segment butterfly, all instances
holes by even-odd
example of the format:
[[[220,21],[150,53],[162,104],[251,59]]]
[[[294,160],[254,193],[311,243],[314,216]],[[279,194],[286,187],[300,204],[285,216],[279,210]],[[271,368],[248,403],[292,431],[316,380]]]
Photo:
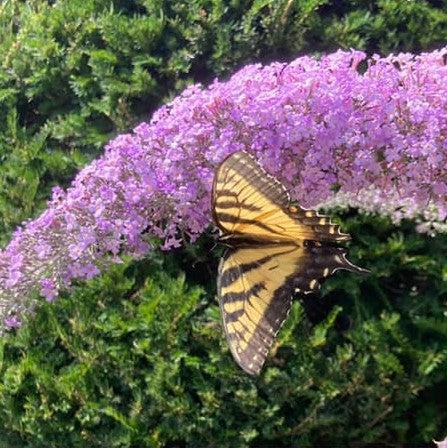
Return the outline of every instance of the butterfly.
[[[350,235],[340,232],[339,226],[332,223],[329,217],[291,204],[289,194],[280,182],[268,174],[250,154],[244,151],[238,151],[227,157],[216,169],[212,192],[212,209],[214,220],[220,231],[219,241],[227,246],[227,250],[221,259],[218,270],[217,291],[225,332],[233,357],[242,369],[253,376],[259,374],[277,333],[290,312],[293,296],[297,293],[308,294],[320,288],[319,279],[326,277],[338,270],[343,269],[354,272],[370,272],[353,264],[346,259],[346,250],[334,244],[350,240]]]

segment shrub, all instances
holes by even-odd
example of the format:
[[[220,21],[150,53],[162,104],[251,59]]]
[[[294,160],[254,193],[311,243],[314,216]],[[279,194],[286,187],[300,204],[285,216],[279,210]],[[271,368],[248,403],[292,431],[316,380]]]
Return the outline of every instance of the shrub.
[[[186,251],[160,257],[154,253],[143,262],[118,264],[106,274],[75,290],[71,297],[62,297],[56,303],[43,306],[35,317],[13,335],[3,337],[0,370],[0,425],[25,446],[34,447],[99,446],[122,447],[185,446],[365,446],[369,443],[398,447],[407,444],[422,446],[436,436],[439,440],[447,422],[445,404],[435,397],[447,388],[445,375],[447,333],[442,314],[446,286],[443,276],[447,240],[445,236],[434,239],[415,233],[413,225],[405,223],[399,231],[386,219],[368,218],[344,214],[345,229],[356,236],[351,249],[352,258],[364,257],[373,274],[367,278],[341,272],[324,283],[322,300],[312,296],[308,303],[296,302],[262,375],[258,379],[243,374],[231,358],[220,323],[220,313],[214,298],[214,274],[210,279],[204,274],[209,269],[215,273],[216,262],[205,248],[206,237]],[[352,320],[351,328],[346,327],[340,317],[343,313]],[[187,269],[190,286],[185,283],[179,264]],[[191,261],[196,251],[202,256],[193,267]],[[202,285],[192,287],[193,272]]]
[[[0,318],[8,326],[16,326],[23,313],[34,307],[33,293],[39,292],[50,301],[74,279],[92,278],[122,254],[143,256],[162,239],[164,249],[176,247],[189,238],[193,240],[211,224],[210,195],[214,168],[226,154],[242,148],[255,153],[267,170],[284,182],[292,197],[306,207],[333,200],[335,189],[345,204],[380,212],[399,222],[403,217],[423,219],[426,227],[445,228],[446,202],[447,186],[441,166],[446,163],[447,67],[444,62],[445,49],[413,58],[409,55],[371,59],[364,73],[357,72],[365,54],[357,52],[337,52],[318,61],[307,57],[300,58],[289,64],[254,65],[245,67],[225,83],[216,82],[206,89],[193,85],[170,104],[157,111],[150,124],[141,123],[132,135],[121,135],[109,144],[104,155],[80,172],[67,192],[57,188],[47,210],[38,218],[17,231],[8,247],[0,253]]]
[[[447,426],[445,405],[439,398],[447,395],[445,350],[447,334],[445,323],[445,235],[432,238],[419,234],[405,221],[398,229],[385,219],[344,215],[342,221],[355,238],[351,251],[361,264],[374,270],[366,280],[340,274],[325,283],[323,299],[297,303],[262,377],[255,381],[243,375],[233,363],[222,334],[217,307],[212,300],[216,261],[209,257],[210,239],[172,252],[183,261],[181,270],[169,254],[149,256],[145,261],[115,266],[104,276],[77,286],[71,298],[65,294],[54,304],[43,304],[42,309],[23,327],[0,341],[0,447],[95,446],[229,445],[234,446],[349,445],[386,444],[392,446],[428,443],[431,439],[442,440]],[[446,11],[441,1],[310,1],[202,2],[63,0],[56,2],[11,0],[0,5],[0,164],[0,241],[6,242],[14,225],[42,210],[52,184],[67,186],[75,171],[96,157],[105,141],[149,116],[159,103],[178,94],[190,81],[208,82],[217,75],[226,75],[250,61],[292,60],[298,54],[353,48],[382,54],[399,51],[417,52],[446,44]],[[44,282],[43,291],[50,299],[54,290]],[[352,320],[352,327],[346,331],[344,314]],[[434,215],[429,209],[425,218],[429,224]],[[341,198],[343,207],[354,197]]]
[[[239,66],[256,61],[290,60],[300,54],[354,47],[367,53],[397,51],[420,51],[445,43],[447,15],[443,7],[427,1],[381,1],[377,2],[313,0],[298,1],[280,0],[222,2],[205,0],[186,2],[143,0],[128,2],[117,0],[60,0],[56,2],[9,0],[0,7],[0,52],[3,56],[0,71],[0,241],[5,243],[15,225],[42,209],[52,186],[56,184],[67,185],[77,170],[97,155],[106,141],[148,117],[160,103],[180,92],[191,81],[209,81],[215,77],[230,74]]]

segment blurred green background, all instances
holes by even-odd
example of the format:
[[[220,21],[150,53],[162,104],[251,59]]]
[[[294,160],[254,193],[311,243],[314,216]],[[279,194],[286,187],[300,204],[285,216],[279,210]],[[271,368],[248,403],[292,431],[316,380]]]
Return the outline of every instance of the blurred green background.
[[[0,340],[0,447],[149,447],[218,446],[227,447],[356,446],[433,446],[430,440],[445,437],[447,430],[447,374],[447,237],[419,235],[408,221],[397,227],[382,217],[358,215],[354,210],[337,214],[344,229],[353,235],[349,259],[373,271],[367,278],[341,272],[324,283],[321,296],[297,301],[260,378],[247,377],[233,362],[222,331],[215,290],[218,253],[209,234],[195,244],[169,253],[154,252],[143,261],[124,263],[91,282],[79,285],[52,305],[45,303],[25,327]],[[447,44],[447,1],[294,0],[222,1],[4,0],[0,5],[0,240],[5,246],[16,224],[42,211],[53,185],[67,186],[77,171],[101,153],[103,145],[115,135],[126,132],[191,83],[225,78],[248,62],[288,61],[298,56],[354,48],[383,55],[401,51],[429,51]]]

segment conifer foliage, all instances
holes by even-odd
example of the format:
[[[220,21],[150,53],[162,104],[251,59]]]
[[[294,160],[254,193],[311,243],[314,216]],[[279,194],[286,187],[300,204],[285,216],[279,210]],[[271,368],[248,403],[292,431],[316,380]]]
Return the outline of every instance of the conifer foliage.
[[[10,330],[0,340],[0,447],[64,447],[261,446],[430,446],[446,437],[447,407],[440,397],[447,396],[446,254],[445,195],[445,162],[445,47],[447,40],[447,15],[444,1],[284,0],[211,1],[119,0],[7,0],[0,5],[0,175],[1,304]],[[206,226],[210,224],[208,190],[215,165],[245,134],[250,135],[251,148],[268,170],[283,180],[296,198],[337,208],[339,223],[354,237],[349,249],[352,260],[373,271],[364,278],[341,272],[324,283],[321,297],[298,298],[259,379],[245,376],[233,362],[222,332],[214,285],[219,252]],[[151,186],[163,207],[152,209],[152,223],[138,205],[156,204],[140,185]],[[159,134],[163,157],[152,156],[158,169],[143,164]],[[286,82],[297,88],[299,77],[309,102],[298,94],[286,102]],[[193,137],[208,135],[216,145],[204,151]],[[289,150],[298,141],[300,166],[293,164]],[[374,188],[352,195],[360,178]],[[100,168],[113,182],[98,185]],[[61,227],[46,228],[54,219],[57,206]],[[339,148],[346,147],[350,158],[339,160]],[[104,201],[96,203],[96,187],[101,188]],[[28,256],[35,264],[23,271]],[[26,218],[25,230],[13,230]],[[303,135],[292,132],[287,118]],[[357,214],[358,206],[374,215]],[[175,144],[190,148],[184,153]]]

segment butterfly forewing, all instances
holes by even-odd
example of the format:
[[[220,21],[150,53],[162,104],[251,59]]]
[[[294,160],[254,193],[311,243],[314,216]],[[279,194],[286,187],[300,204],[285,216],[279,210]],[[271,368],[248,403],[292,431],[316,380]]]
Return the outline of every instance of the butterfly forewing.
[[[299,207],[289,208],[289,196],[282,184],[272,177],[268,175],[248,153],[241,151],[233,154],[220,165],[216,173],[213,188],[213,210],[215,221],[224,233],[238,235],[249,235],[252,239],[278,241],[294,241],[298,239],[329,240],[339,241],[349,239],[348,235],[339,233],[338,226],[332,224],[328,217],[318,215],[315,211],[303,209]]]

